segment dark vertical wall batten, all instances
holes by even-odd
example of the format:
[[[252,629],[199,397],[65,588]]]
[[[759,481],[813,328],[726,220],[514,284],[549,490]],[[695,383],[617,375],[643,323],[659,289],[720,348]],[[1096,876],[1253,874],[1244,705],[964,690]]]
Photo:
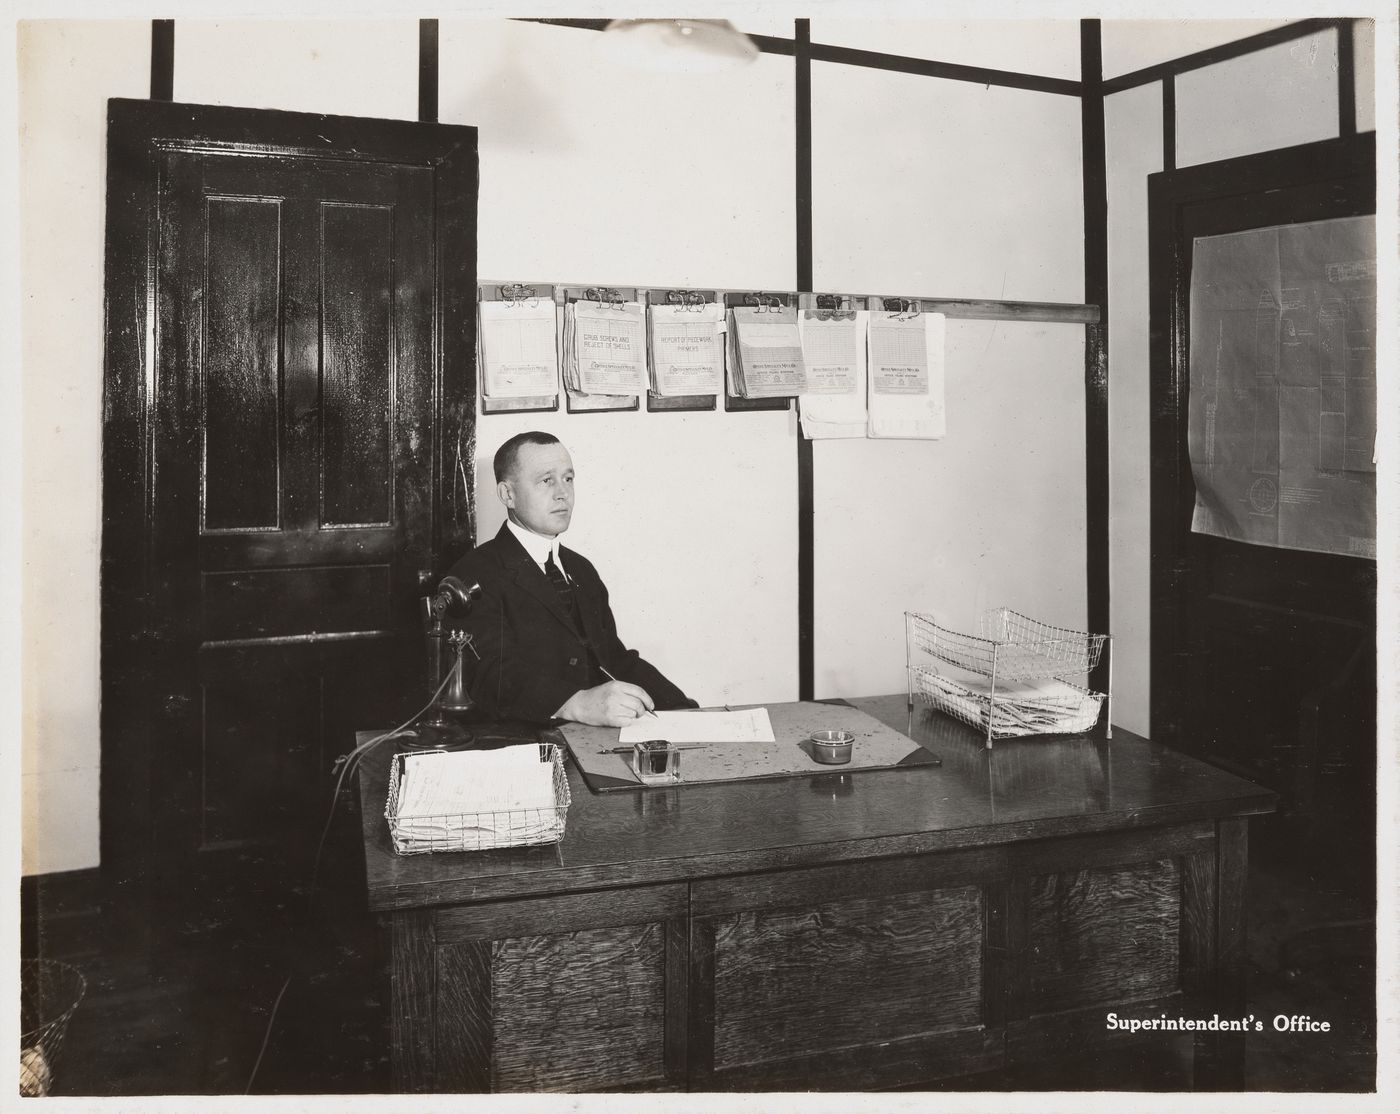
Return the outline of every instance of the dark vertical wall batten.
[[[420,122],[438,123],[439,115],[439,23],[437,19],[419,19],[419,99],[418,118]]]
[[[1172,74],[1163,78],[1162,87],[1163,143],[1163,171],[1176,169],[1176,124],[1177,120],[1175,78]]]
[[[175,30],[173,19],[154,19],[152,25],[150,100],[171,101],[173,97],[174,39]]]
[[[812,156],[812,133],[810,19],[797,19],[795,23],[795,51],[796,126],[795,147],[796,271],[799,290],[812,290],[813,281]],[[814,700],[814,471],[812,442],[802,435],[800,420],[796,438],[797,460],[798,529],[797,580],[798,608],[799,700]]]
[[[1085,439],[1087,623],[1090,631],[1105,632],[1110,630],[1108,364],[1109,307],[1108,302],[1107,185],[1101,31],[1100,20],[1081,20],[1081,110],[1085,252],[1084,259],[1085,302],[1100,306],[1100,323],[1086,326],[1085,363]],[[1106,692],[1108,663],[1103,661],[1090,679],[1090,687]]]

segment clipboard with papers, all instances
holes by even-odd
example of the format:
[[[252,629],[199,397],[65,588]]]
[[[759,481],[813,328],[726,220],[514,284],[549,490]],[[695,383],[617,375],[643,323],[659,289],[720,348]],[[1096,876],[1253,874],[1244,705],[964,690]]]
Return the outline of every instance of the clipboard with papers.
[[[794,390],[791,394],[762,397],[748,397],[736,390],[731,380],[735,369],[737,334],[734,321],[727,321],[725,410],[730,412],[745,411],[790,410],[792,396],[800,392]],[[735,310],[743,310],[749,313],[759,312],[772,313],[776,316],[793,312],[795,297],[785,292],[748,291],[725,293],[724,301],[731,318]]]
[[[560,289],[563,308],[560,338],[561,366],[567,413],[638,411],[640,395],[646,388],[647,347],[645,325],[645,310],[636,287],[588,286],[567,286]]]
[[[875,439],[939,439],[946,435],[945,398],[945,349],[946,317],[943,313],[923,311],[921,299],[887,298],[878,300],[882,308],[870,310],[868,326],[868,437]]]
[[[832,294],[804,294],[800,300],[799,330],[807,366],[808,387],[798,399],[801,432],[808,440],[867,437],[868,420],[867,391],[868,382],[867,312],[855,306],[856,299],[850,295]]]
[[[554,287],[549,282],[488,282],[478,287],[478,342],[479,392],[483,414],[558,411],[559,405],[558,326]]]
[[[718,394],[723,388],[725,369],[724,308],[713,289],[685,289],[664,288],[647,290],[649,386],[646,398],[648,412],[714,411]],[[695,388],[706,385],[713,389],[702,391]]]

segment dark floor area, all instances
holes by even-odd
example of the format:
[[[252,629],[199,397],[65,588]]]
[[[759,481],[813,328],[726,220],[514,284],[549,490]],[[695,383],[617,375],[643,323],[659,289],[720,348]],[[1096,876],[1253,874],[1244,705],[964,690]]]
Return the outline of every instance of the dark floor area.
[[[387,987],[379,928],[365,909],[354,822],[342,815],[332,835],[315,902],[308,908],[309,859],[277,866],[249,857],[193,885],[156,877],[146,885],[105,886],[96,871],[24,880],[22,916],[24,955],[68,960],[81,968],[89,985],[54,1066],[54,1095],[239,1094],[248,1086],[279,991],[283,997],[252,1087],[254,1093],[372,1093],[390,1090],[387,1029]],[[1373,904],[1364,875],[1337,869],[1331,856],[1306,852],[1277,822],[1259,821],[1250,843],[1248,1008],[1265,1026],[1247,1037],[1247,1089],[1258,1091],[1369,1091],[1375,1086],[1375,1035]],[[1177,1090],[1189,1086],[1189,1037],[1152,1037],[1133,1053],[1007,1077],[964,1081],[968,1089]],[[1275,1032],[1273,1021],[1278,1016],[1306,1015],[1330,1023],[1330,1033]]]

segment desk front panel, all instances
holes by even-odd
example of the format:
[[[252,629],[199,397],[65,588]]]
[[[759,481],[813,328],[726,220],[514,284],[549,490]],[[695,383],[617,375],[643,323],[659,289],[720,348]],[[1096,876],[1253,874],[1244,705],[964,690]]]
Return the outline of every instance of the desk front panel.
[[[1108,1009],[1162,1009],[1180,997],[1184,858],[1210,853],[1215,825],[1199,823],[1116,835],[1040,841],[1024,845],[713,880],[691,886],[689,1078],[692,1088],[704,1090],[867,1089],[1001,1069],[1012,1064],[1124,1040],[1105,1026]]]
[[[577,784],[567,837],[560,845],[463,855],[398,857],[389,848],[381,816],[387,756],[371,755],[361,772],[370,903],[394,925],[393,1040],[396,1085],[402,1090],[485,1091],[875,1089],[1008,1069],[1144,1039],[1106,1028],[1106,1015],[1152,1017],[1184,1008],[1225,1015],[1239,1006],[1247,816],[1273,808],[1272,794],[1143,740],[1072,738],[985,749],[956,723],[935,740],[929,721],[915,733],[942,753],[944,766],[859,774],[844,793],[832,793],[827,774],[810,783],[759,782],[596,797]],[[1194,1059],[1199,1077],[1220,1089],[1239,1084],[1241,1042],[1212,1037]],[[862,702],[888,723],[905,715],[903,696]]]
[[[672,884],[394,913],[397,946],[395,972],[395,1060],[400,1088],[443,1091],[742,1090],[870,1089],[991,1071],[1134,1039],[1105,1027],[1107,1011],[1146,1017],[1177,1006],[1193,975],[1210,964],[1215,824],[1199,822],[1161,828]]]

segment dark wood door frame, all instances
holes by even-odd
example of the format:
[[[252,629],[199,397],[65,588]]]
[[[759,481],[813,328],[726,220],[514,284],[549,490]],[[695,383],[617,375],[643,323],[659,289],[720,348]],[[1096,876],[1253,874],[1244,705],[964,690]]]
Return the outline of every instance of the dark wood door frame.
[[[1149,176],[1150,370],[1152,384],[1150,500],[1151,732],[1153,739],[1173,743],[1181,728],[1180,712],[1189,697],[1185,648],[1185,586],[1191,573],[1185,543],[1193,512],[1195,491],[1186,441],[1187,395],[1189,385],[1191,236],[1186,229],[1187,214],[1193,209],[1285,190],[1300,191],[1290,223],[1335,216],[1341,211],[1375,212],[1375,134],[1366,133],[1156,174]]]
[[[134,867],[146,860],[151,815],[149,751],[140,741],[145,726],[166,713],[134,683],[153,647],[169,634],[173,617],[154,613],[151,535],[158,478],[154,466],[156,356],[154,306],[157,251],[157,166],[161,153],[178,150],[231,152],[253,158],[285,153],[358,162],[385,162],[431,168],[435,179],[433,221],[435,230],[433,424],[437,449],[431,470],[433,566],[442,570],[473,541],[472,461],[474,456],[476,195],[477,179],[476,129],[469,127],[113,98],[108,109],[101,583],[101,860],[104,867]]]

